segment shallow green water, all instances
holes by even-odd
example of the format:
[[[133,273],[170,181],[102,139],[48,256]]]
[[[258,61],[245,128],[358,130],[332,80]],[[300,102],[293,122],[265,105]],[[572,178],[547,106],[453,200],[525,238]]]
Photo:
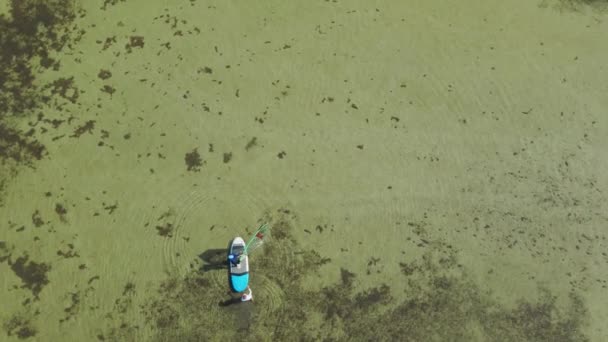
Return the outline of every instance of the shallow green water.
[[[608,240],[608,175],[607,66],[608,16],[601,5],[487,1],[432,2],[426,1],[178,1],[114,1],[67,5],[54,2],[13,12],[8,1],[0,1],[1,54],[0,137],[1,172],[0,251],[2,340],[73,341],[211,341],[242,338],[264,341],[318,340],[359,341],[603,341],[608,335]],[[273,239],[251,258],[253,303],[226,305],[230,299],[225,270],[220,268],[229,239],[248,234],[262,221],[273,226]],[[29,29],[40,20],[47,26]]]

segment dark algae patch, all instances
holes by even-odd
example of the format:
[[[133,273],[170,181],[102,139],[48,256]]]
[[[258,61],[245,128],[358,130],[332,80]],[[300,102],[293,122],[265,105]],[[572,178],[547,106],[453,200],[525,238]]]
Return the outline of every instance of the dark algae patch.
[[[10,258],[11,255],[5,241],[0,241],[0,262],[3,262]]]
[[[202,166],[203,162],[197,148],[194,149],[194,150],[190,152],[185,154],[185,160],[187,168],[187,171],[193,171],[198,172]]]
[[[172,237],[173,235],[174,227],[172,223],[166,223],[163,225],[156,226],[156,229],[159,235],[163,237]]]
[[[18,163],[32,165],[32,161],[42,159],[46,152],[45,146],[30,137],[26,136],[23,131],[12,129],[0,121],[0,159],[5,160],[10,159]]]
[[[115,43],[116,43],[116,36],[111,36],[113,37],[108,37],[103,41],[102,51],[105,51]],[[96,41],[100,44],[102,43],[102,41]]]
[[[73,244],[72,243],[68,243],[66,249],[57,251],[57,255],[60,256],[64,258],[69,258],[80,257],[80,256],[76,250],[75,252],[75,248]]]
[[[80,292],[72,292],[74,293],[69,293],[70,305],[64,308],[65,317],[59,320],[59,323],[62,323],[72,319],[76,316],[79,311],[79,305],[81,300],[80,296]]]
[[[112,74],[109,70],[101,69],[98,74],[98,77],[103,80],[109,79],[112,75]]]
[[[55,207],[55,211],[58,215],[62,216],[68,213],[67,212],[67,211],[63,205],[59,203],[57,203]]]
[[[245,148],[246,151],[248,151],[255,146],[257,146],[257,139],[256,137],[252,137],[246,145]]]
[[[22,287],[30,290],[36,299],[41,291],[49,282],[47,275],[51,268],[51,266],[45,263],[39,263],[29,260],[28,254],[16,259],[14,262],[9,259],[9,264],[15,275],[21,279],[22,283]]]
[[[140,328],[136,325],[130,325],[126,316],[132,309],[133,305],[133,299],[136,294],[136,288],[134,283],[128,282],[124,287],[122,293],[118,298],[114,300],[114,306],[112,312],[105,315],[105,318],[110,320],[109,328],[103,333],[97,334],[97,340],[102,341],[134,341],[138,340],[136,336],[137,330]]]
[[[102,10],[106,10],[109,6],[114,6],[120,2],[126,2],[126,0],[104,0],[103,4],[101,8]]]
[[[207,74],[212,74],[213,72],[213,71],[210,67],[204,66],[206,67],[199,68],[197,71],[197,73],[202,73],[200,72]]]
[[[79,89],[76,87],[73,76],[68,78],[60,78],[54,81],[50,84],[50,88],[51,94],[60,96],[62,98],[67,100],[72,103],[76,103],[79,96]]]
[[[129,54],[131,52],[133,48],[143,48],[144,46],[144,37],[142,36],[132,36],[129,38],[129,42],[125,45],[125,48]]]
[[[5,331],[8,336],[15,336],[19,339],[25,339],[33,337],[37,334],[37,330],[33,326],[29,318],[27,318],[21,315],[15,315],[5,322],[4,321],[3,327]]]
[[[106,205],[104,201],[103,206],[104,210],[106,210],[110,215],[114,213],[114,212],[118,207],[118,203],[110,204],[112,205],[108,204]]]
[[[7,174],[15,175],[21,165],[33,166],[34,162],[47,155],[47,150],[43,144],[36,140],[36,132],[44,133],[48,131],[47,124],[52,128],[58,128],[64,120],[57,119],[43,119],[43,114],[39,112],[37,121],[29,125],[33,128],[26,132],[14,128],[12,118],[29,116],[52,105],[61,111],[64,103],[76,103],[80,92],[75,84],[74,78],[68,76],[60,77],[45,83],[38,79],[38,75],[46,70],[53,72],[60,70],[61,64],[55,55],[67,49],[72,49],[72,44],[80,40],[85,31],[72,24],[77,16],[84,16],[84,12],[75,6],[75,2],[55,0],[11,0],[9,4],[8,13],[0,16],[0,162],[4,164],[9,161]],[[0,179],[0,185],[5,184],[6,179]]]
[[[88,120],[83,124],[79,126],[75,129],[73,133],[70,137],[78,138],[85,133],[93,134],[92,133],[92,132],[95,126],[95,120]]]
[[[72,78],[60,78],[45,84],[37,80],[37,75],[47,69],[54,71],[60,70],[60,64],[55,55],[67,48],[72,49],[72,43],[80,40],[84,32],[72,24],[77,15],[85,15],[70,1],[48,0],[11,0],[9,4],[8,13],[0,15],[0,162],[11,161],[8,167],[9,174],[14,174],[21,165],[33,166],[33,161],[41,159],[46,153],[46,147],[35,139],[33,128],[25,132],[15,129],[9,118],[29,116],[37,110],[53,105],[60,109],[63,101],[75,102],[79,93]],[[45,119],[42,123],[49,123],[56,128],[62,121],[57,119],[49,121]],[[0,179],[0,190],[7,180]],[[48,130],[44,127],[39,127],[42,134]],[[42,118],[42,112],[38,117],[39,123]]]
[[[229,163],[231,161],[232,157],[232,153],[230,152],[228,153],[224,153],[223,156],[223,162],[225,163]]]
[[[302,249],[292,235],[294,218],[281,213],[275,218],[266,218],[273,225],[273,238],[252,260],[252,285],[255,303],[242,303],[228,292],[223,257],[218,262],[205,257],[201,268],[191,264],[193,270],[184,277],[168,278],[158,289],[158,294],[144,306],[146,321],[156,332],[152,341],[263,340],[292,341],[296,335],[300,341],[589,341],[583,331],[587,323],[588,313],[583,301],[574,291],[565,305],[557,305],[557,298],[544,288],[539,289],[540,296],[534,301],[521,300],[514,305],[506,306],[495,301],[487,290],[479,285],[458,263],[458,256],[453,247],[436,240],[429,241],[423,253],[414,260],[402,260],[404,293],[385,284],[367,288],[358,288],[359,280],[368,275],[359,275],[341,267],[335,284],[309,290],[301,285],[306,277],[315,277],[329,261],[313,250]],[[372,264],[382,264],[381,259],[370,257]],[[207,264],[217,262],[216,266]]]
[[[104,85],[100,90],[103,92],[108,94],[111,95],[116,91],[115,88],[109,85]]]
[[[161,214],[157,220],[161,224],[156,225],[156,230],[159,236],[169,238],[173,237],[173,233],[176,227],[175,227],[173,222],[175,218],[175,214],[172,209],[168,209],[167,211]]]
[[[55,0],[11,0],[10,5],[10,16],[0,16],[0,115],[12,114],[17,115],[32,111],[48,100],[41,92],[35,81],[38,68],[58,68],[59,62],[53,59],[53,54],[63,50],[65,46],[70,47],[71,41],[79,39],[70,27],[78,12],[72,2]]]
[[[62,222],[66,222],[67,209],[60,203],[56,203],[55,207],[55,211],[58,216],[59,214],[60,219]]]
[[[566,9],[574,11],[582,11],[586,7],[590,8],[597,12],[604,13],[608,12],[608,0],[558,0],[558,5],[556,6],[560,9]]]

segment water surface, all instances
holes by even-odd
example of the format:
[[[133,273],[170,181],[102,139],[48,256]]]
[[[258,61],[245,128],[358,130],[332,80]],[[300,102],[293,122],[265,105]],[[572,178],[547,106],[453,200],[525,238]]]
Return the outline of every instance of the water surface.
[[[112,0],[74,3],[32,1],[0,2],[0,103],[1,205],[0,251],[2,340],[212,341],[241,338],[264,341],[314,340],[361,341],[603,341],[608,334],[607,199],[608,137],[607,100],[608,18],[602,2],[469,1],[180,1]],[[273,226],[272,240],[250,258],[254,303],[232,304],[223,263],[226,244],[235,236],[247,236],[263,221]]]

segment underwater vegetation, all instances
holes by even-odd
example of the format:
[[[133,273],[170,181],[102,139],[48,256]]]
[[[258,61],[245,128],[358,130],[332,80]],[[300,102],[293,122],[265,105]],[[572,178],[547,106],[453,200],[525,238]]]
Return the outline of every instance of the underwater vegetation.
[[[581,12],[587,9],[591,9],[593,11],[597,13],[605,13],[608,9],[608,0],[557,0],[552,3],[555,8],[561,11],[570,11]],[[541,2],[541,6],[545,7],[549,5],[549,1],[545,0]]]
[[[84,32],[73,25],[74,19],[85,14],[70,1],[11,0],[9,15],[0,15],[0,172],[0,192],[8,177],[14,175],[18,166],[22,165],[33,166],[33,161],[42,159],[46,154],[46,147],[34,137],[36,133],[44,134],[49,130],[44,125],[54,128],[60,127],[64,120],[46,118],[42,112],[36,114],[37,121],[30,122],[31,129],[25,132],[15,127],[13,118],[28,117],[46,106],[52,106],[61,110],[62,103],[76,103],[79,93],[72,78],[58,78],[46,84],[38,80],[38,75],[45,70],[58,71],[61,67],[57,54],[80,40]]]
[[[137,341],[145,329],[151,329],[153,341],[202,341],[243,339],[250,341],[588,341],[585,334],[589,313],[576,287],[567,298],[559,298],[543,287],[537,300],[522,300],[508,306],[499,302],[459,264],[459,251],[439,240],[425,237],[420,243],[424,251],[414,259],[404,259],[391,264],[370,255],[367,272],[343,267],[334,274],[338,282],[318,288],[306,287],[306,280],[321,274],[332,260],[313,249],[304,248],[293,235],[299,225],[282,210],[268,218],[274,228],[273,239],[252,259],[254,303],[241,303],[228,291],[224,252],[210,253],[210,259],[193,262],[190,272],[183,276],[169,276],[141,307],[134,304],[142,285],[127,281],[111,304],[114,310],[106,315],[111,321],[109,328],[96,321],[77,322],[99,330],[98,341]],[[62,70],[59,54],[72,47],[86,33],[74,24],[77,17],[85,15],[71,1],[49,0],[11,0],[9,14],[0,17],[0,194],[17,167],[33,165],[47,156],[47,148],[40,137],[52,129],[78,122],[65,136],[76,138],[93,133],[103,123],[83,117],[77,118],[62,109],[77,106],[86,94],[78,87],[78,75],[65,75],[43,82],[39,76],[42,72]],[[15,279],[14,289],[23,291],[28,297],[23,302],[23,310],[2,319],[3,334],[21,339],[44,338],[43,320],[33,303],[50,288],[51,280],[64,277],[54,259],[42,259],[31,251],[9,248],[5,241],[0,241],[0,262]],[[532,193],[530,204],[558,210],[568,209],[567,221],[580,223],[590,220],[587,210],[600,208],[601,197],[580,196],[575,192],[596,194],[595,178],[581,180],[571,175],[566,157],[555,175],[534,179],[535,171],[528,162],[511,174],[522,186],[537,185],[544,188]],[[48,216],[55,215],[67,226],[70,217],[79,211],[58,198],[48,214],[33,207],[29,227],[9,224],[17,232],[32,228],[52,232]],[[60,324],[79,315],[79,310],[97,310],[86,306],[87,295],[95,291],[89,285],[99,283],[100,275],[91,273],[86,289],[70,289],[65,298],[67,304],[56,318]],[[187,152],[180,152],[180,163],[190,176],[205,176],[208,159],[202,148],[190,144]],[[362,288],[363,280],[383,267],[399,269],[406,290],[382,283]],[[167,212],[148,230],[165,241],[178,238],[175,213]],[[553,0],[559,9],[606,11],[608,0]],[[515,244],[536,247],[536,236],[521,229],[504,232],[505,248],[511,249]],[[132,35],[123,47],[127,53],[150,49],[155,43],[154,37]],[[237,166],[242,155],[216,142],[221,162]],[[590,255],[599,237],[582,235],[575,248]],[[250,136],[243,153],[262,149],[266,141],[264,135]],[[119,71],[97,66],[93,76],[102,81],[116,79]],[[68,244],[55,252],[58,259],[79,258],[78,248]],[[298,158],[297,152],[287,148],[276,150],[276,158],[285,163]],[[98,42],[103,51],[114,45],[123,48],[114,35]],[[208,76],[222,74],[218,66],[210,64],[196,71]],[[516,197],[521,195],[506,182],[505,190],[496,186],[491,190]],[[504,212],[505,216],[527,227],[531,218]],[[100,91],[109,98],[121,93],[112,86],[104,84]],[[98,0],[103,10],[126,0]],[[110,216],[118,207],[118,202],[103,203],[103,208]],[[287,86],[274,100],[279,101],[296,92]],[[407,120],[392,115],[389,120],[395,129]],[[351,146],[362,152],[370,151],[374,146],[362,143]],[[323,233],[326,225],[302,230],[308,234]],[[256,125],[271,122],[265,109],[263,117],[255,117]],[[364,111],[364,104],[348,100],[349,108]],[[14,124],[17,119],[30,120],[24,131]],[[53,118],[43,110],[51,107],[63,113]],[[247,97],[243,87],[234,93],[236,98]],[[79,270],[96,267],[83,260]],[[431,162],[439,165],[439,157],[429,155]],[[176,20],[163,13],[158,20]],[[479,223],[483,230],[492,230],[491,225]],[[209,112],[210,104],[202,104],[202,111]],[[130,208],[123,201],[118,212]],[[480,186],[485,194],[489,186],[482,182]],[[103,140],[111,133],[101,129]],[[123,134],[125,140],[131,139],[131,131]],[[112,268],[115,275],[125,270]],[[182,36],[182,30],[176,30],[174,36]],[[327,97],[327,103],[334,103],[334,97]],[[133,131],[133,140],[142,133]],[[282,49],[295,49],[285,43]],[[171,49],[168,41],[162,48]],[[209,143],[209,154],[215,147]],[[531,109],[521,114],[533,114]]]
[[[55,54],[61,51],[66,47],[71,47],[71,43],[78,40],[70,25],[79,13],[72,2],[31,0],[20,1],[12,0],[10,8],[10,18],[0,15],[0,115],[5,116],[9,113],[14,115],[27,114],[38,108],[44,103],[49,103],[51,97],[43,93],[36,81],[36,75],[40,70],[49,69],[58,70],[61,62],[55,58]],[[54,85],[46,85],[45,88],[61,88],[61,81],[56,81]],[[71,93],[69,98],[77,98],[77,93]]]
[[[496,302],[489,293],[476,284],[458,262],[457,251],[441,241],[429,241],[427,251],[415,260],[405,260],[399,264],[407,289],[401,294],[386,284],[359,290],[356,285],[359,277],[366,277],[341,268],[338,283],[313,290],[302,286],[304,278],[317,274],[330,259],[324,258],[315,251],[302,249],[292,235],[293,223],[283,215],[273,221],[273,238],[254,259],[252,285],[255,301],[243,303],[232,300],[227,285],[226,270],[213,267],[194,268],[183,278],[169,278],[158,288],[158,297],[150,299],[141,312],[146,316],[146,324],[152,326],[155,332],[154,341],[196,341],[225,339],[234,340],[242,338],[251,341],[289,340],[306,341],[511,341],[588,341],[583,331],[588,315],[585,305],[576,293],[571,293],[568,308],[562,310],[556,303],[557,298],[545,289],[540,289],[541,297],[532,302],[522,300],[509,308]],[[133,338],[134,331],[125,324],[123,329],[113,328],[103,337],[107,340],[119,340]],[[224,255],[210,251],[209,255],[219,263],[223,262]]]

